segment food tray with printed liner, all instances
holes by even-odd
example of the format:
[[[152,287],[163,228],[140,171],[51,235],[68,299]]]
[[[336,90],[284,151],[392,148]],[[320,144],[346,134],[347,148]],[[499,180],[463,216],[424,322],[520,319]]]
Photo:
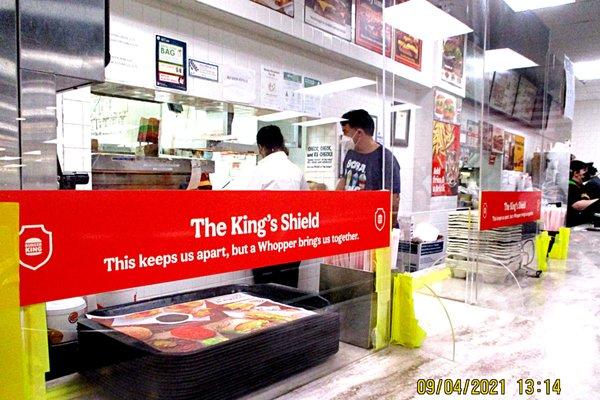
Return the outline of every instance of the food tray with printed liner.
[[[226,399],[239,397],[324,361],[339,350],[339,315],[325,309],[330,304],[321,297],[278,285],[232,285],[163,297],[94,311],[78,321],[81,369],[83,375],[117,398],[129,399]]]

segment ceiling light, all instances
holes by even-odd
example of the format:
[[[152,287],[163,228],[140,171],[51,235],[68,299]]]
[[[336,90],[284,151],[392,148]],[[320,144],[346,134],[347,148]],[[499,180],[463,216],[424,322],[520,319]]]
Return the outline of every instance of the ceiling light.
[[[485,50],[485,72],[504,71],[521,68],[537,67],[538,64],[509,48],[501,48],[503,49]]]
[[[325,118],[308,121],[296,123],[292,124],[294,125],[304,127],[310,127],[329,124],[338,123],[344,121],[346,121],[346,119],[335,117],[327,117],[329,118]]]
[[[600,79],[600,59],[596,60],[579,62],[574,62],[574,71],[575,75],[578,79],[583,81]]]
[[[27,166],[24,164],[7,164],[9,165],[5,165],[4,168],[19,168]]]
[[[4,156],[2,157],[0,157],[0,161],[13,161],[21,159],[19,158],[21,157]]]
[[[393,27],[418,38],[423,39],[439,40],[468,33],[473,31],[469,26],[425,0],[410,0],[384,9],[384,21]]]
[[[284,120],[291,119],[307,115],[304,113],[293,111],[282,111],[279,112],[258,116],[257,119],[264,122],[271,122]]]
[[[32,151],[24,152],[23,155],[41,155],[41,151],[39,150],[35,150],[37,151]]]
[[[519,12],[524,11],[557,6],[567,4],[575,3],[576,0],[504,0],[515,12]]]
[[[17,117],[16,120],[19,121],[24,121],[27,119],[23,117]]]
[[[47,105],[46,110],[53,111],[57,110],[56,109],[56,107],[54,106],[48,106]]]
[[[300,89],[295,91],[297,93],[307,95],[326,95],[344,91],[376,84],[376,81],[357,77],[352,77],[315,86]]]
[[[392,106],[390,110],[390,111],[394,112],[412,110],[420,109],[422,107],[411,103],[403,103],[405,104],[400,104]]]
[[[57,144],[59,143],[59,139],[57,138],[55,139],[53,139],[45,141],[42,143],[49,144]]]
[[[2,147],[0,147],[0,151],[6,151],[6,148]]]

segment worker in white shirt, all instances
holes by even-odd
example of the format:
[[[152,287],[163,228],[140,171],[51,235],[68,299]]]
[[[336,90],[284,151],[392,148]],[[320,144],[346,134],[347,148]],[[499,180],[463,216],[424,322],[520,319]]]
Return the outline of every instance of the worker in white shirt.
[[[232,190],[310,190],[301,169],[289,160],[286,150],[283,136],[278,126],[270,125],[260,129],[257,134],[258,151],[262,158],[255,167],[234,181],[226,188]],[[253,270],[254,284],[271,283],[278,283],[286,286],[297,287],[300,261],[262,268]]]
[[[257,140],[258,150],[262,158],[255,167],[233,181],[228,185],[227,189],[234,190],[308,190],[309,188],[301,169],[289,160],[288,156],[285,151],[284,138],[278,126],[270,125],[260,129],[257,134]]]

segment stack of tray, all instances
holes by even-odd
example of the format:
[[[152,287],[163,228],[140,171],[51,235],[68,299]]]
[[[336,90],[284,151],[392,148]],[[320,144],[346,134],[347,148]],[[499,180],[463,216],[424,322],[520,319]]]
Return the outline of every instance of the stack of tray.
[[[504,268],[500,267],[500,263],[513,272],[520,267],[522,259],[521,251],[522,245],[522,225],[516,225],[482,231],[479,228],[479,213],[474,211],[457,211],[449,214],[448,237],[448,252],[453,260],[448,263],[461,265],[461,260],[477,261],[477,271],[489,282],[501,281],[509,274]],[[467,269],[473,270],[473,266],[467,266],[463,263]]]
[[[322,362],[339,350],[339,316],[334,312],[319,310],[329,305],[323,298],[278,285],[232,285],[181,294],[94,311],[78,323],[82,374],[119,399],[228,399],[242,396]],[[181,323],[176,319],[189,318]]]

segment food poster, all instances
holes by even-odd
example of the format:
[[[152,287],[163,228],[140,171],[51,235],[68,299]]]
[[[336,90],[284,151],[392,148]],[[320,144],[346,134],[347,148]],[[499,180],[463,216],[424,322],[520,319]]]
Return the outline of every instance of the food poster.
[[[422,41],[401,31],[395,30],[395,53],[394,57],[395,61],[399,62],[412,68],[421,71],[422,47]]]
[[[466,129],[466,146],[474,148],[479,148],[480,144],[480,123],[477,121],[467,120]]]
[[[119,316],[103,317],[87,314],[88,318],[138,340],[155,349],[167,353],[184,353],[198,350],[255,332],[315,314],[311,311],[278,303],[270,300],[253,296],[243,293],[236,293],[222,296],[172,305]]]
[[[515,105],[513,112],[513,117],[527,122],[531,122],[535,106],[535,102],[537,95],[537,87],[522,76],[519,82]]]
[[[461,149],[460,168],[476,168],[479,163],[480,147],[479,149],[480,137],[480,127],[478,122],[470,120],[467,120],[466,126],[463,127],[463,132],[461,135]]]
[[[465,35],[460,35],[445,39],[443,43],[442,64],[442,80],[447,82],[455,86],[462,87],[464,76],[464,64],[465,42]]]
[[[513,134],[514,152],[513,150],[514,158],[514,170],[522,172],[524,171],[524,164],[525,138],[524,136]]]
[[[252,2],[260,4],[274,10],[294,18],[294,0],[251,0]]]
[[[493,125],[486,122],[483,122],[482,142],[482,146],[484,151],[491,152],[492,148],[493,136]]]
[[[501,128],[494,126],[493,125],[492,134],[492,150],[491,148],[492,153],[498,154],[502,154],[504,151],[504,130]]]
[[[492,85],[489,106],[508,115],[512,115],[517,93],[519,77],[515,72],[511,71],[495,72]]]
[[[383,50],[382,25],[383,21],[383,13],[382,6],[383,0],[356,0],[355,35],[355,43],[379,54],[382,54]],[[385,57],[391,57],[392,37],[392,28],[386,25],[386,34]],[[386,0],[387,6],[391,5],[391,0]]]
[[[458,194],[458,190],[460,175],[459,165],[460,155],[460,126],[439,121],[434,121],[433,130],[432,169],[432,197],[441,196],[452,196]]]
[[[504,132],[504,141],[503,164],[503,170],[514,170],[514,150],[513,135],[508,132]]]
[[[310,25],[349,41],[352,41],[352,0],[305,0],[305,22]]]
[[[441,121],[456,124],[460,124],[460,118],[462,103],[459,98],[438,90],[436,90],[435,97],[434,118]]]

